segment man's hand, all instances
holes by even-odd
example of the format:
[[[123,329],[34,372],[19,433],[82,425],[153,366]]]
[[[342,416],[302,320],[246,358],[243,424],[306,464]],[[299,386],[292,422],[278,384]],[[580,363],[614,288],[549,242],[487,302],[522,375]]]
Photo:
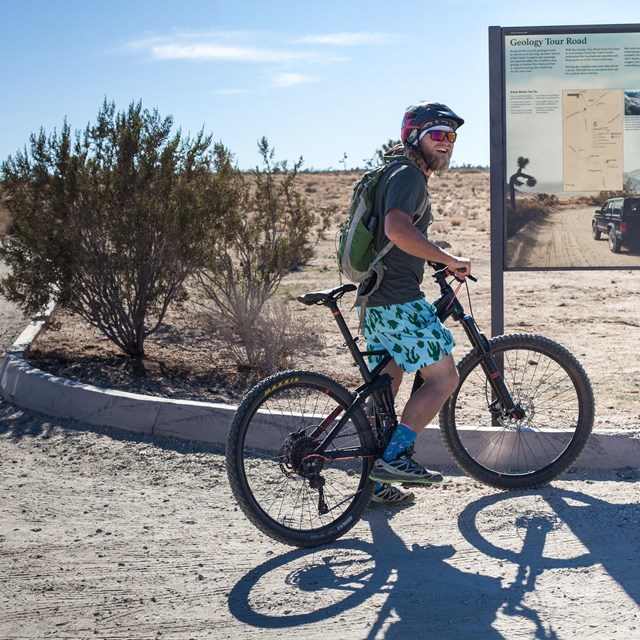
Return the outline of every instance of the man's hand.
[[[444,261],[447,266],[457,278],[463,280],[471,274],[471,261],[466,258],[454,256],[451,256],[451,258],[445,261]]]

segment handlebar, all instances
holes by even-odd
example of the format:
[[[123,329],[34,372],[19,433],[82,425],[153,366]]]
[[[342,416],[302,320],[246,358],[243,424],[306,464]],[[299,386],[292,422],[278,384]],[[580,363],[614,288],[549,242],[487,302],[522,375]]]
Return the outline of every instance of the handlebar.
[[[460,282],[464,281],[464,278],[461,278],[446,265],[445,264],[428,261],[428,264],[433,268],[435,272],[433,276],[438,281],[438,276],[444,275],[444,277],[453,277]],[[477,282],[477,278],[470,274],[465,277],[474,282]]]

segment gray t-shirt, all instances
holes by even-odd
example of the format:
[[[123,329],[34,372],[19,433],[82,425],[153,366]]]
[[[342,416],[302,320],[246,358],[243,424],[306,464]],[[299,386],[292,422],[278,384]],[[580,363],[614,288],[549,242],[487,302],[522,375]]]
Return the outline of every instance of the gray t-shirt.
[[[378,221],[376,232],[376,247],[380,250],[389,240],[384,234],[383,214],[392,209],[398,209],[412,216],[414,221],[421,213],[422,216],[415,226],[426,238],[428,227],[432,220],[426,177],[414,164],[404,163],[390,169],[378,188],[374,213]],[[410,302],[423,297],[420,287],[423,279],[425,260],[411,255],[394,246],[383,259],[384,275],[380,287],[367,298],[367,306],[377,306]]]

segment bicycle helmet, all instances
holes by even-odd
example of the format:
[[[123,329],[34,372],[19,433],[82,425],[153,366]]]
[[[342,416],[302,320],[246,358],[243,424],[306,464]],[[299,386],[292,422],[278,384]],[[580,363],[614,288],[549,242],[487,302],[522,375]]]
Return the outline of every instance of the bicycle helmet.
[[[443,104],[435,102],[420,102],[419,104],[409,107],[406,111],[403,118],[401,129],[401,140],[403,144],[408,143],[413,145],[417,145],[419,130],[424,129],[427,122],[436,125],[450,126],[454,131],[463,124],[464,120],[452,111],[450,108]]]

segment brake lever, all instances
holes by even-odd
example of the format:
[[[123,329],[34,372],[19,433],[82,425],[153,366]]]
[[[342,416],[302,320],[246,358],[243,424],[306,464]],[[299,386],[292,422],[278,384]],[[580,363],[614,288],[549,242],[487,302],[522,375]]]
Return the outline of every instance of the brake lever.
[[[436,270],[436,273],[440,271],[445,271],[446,275],[454,277],[457,280],[461,282],[464,280],[460,278],[445,265],[440,263],[438,263],[431,261],[427,261],[430,266]],[[465,277],[474,282],[477,282],[477,278],[470,274]]]
[[[455,278],[458,281],[463,283],[464,279],[457,276],[455,272],[453,272],[449,269],[447,269],[447,274]],[[477,278],[471,274],[469,274],[465,277],[473,282],[477,282]]]

